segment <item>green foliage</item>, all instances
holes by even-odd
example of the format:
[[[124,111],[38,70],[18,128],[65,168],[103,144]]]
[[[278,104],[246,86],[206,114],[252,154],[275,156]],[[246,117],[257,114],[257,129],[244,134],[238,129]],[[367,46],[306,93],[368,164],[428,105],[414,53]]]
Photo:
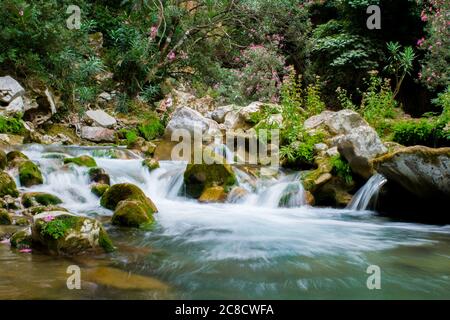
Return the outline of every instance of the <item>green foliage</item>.
[[[401,45],[396,42],[388,42],[387,44],[388,52],[389,50],[388,64],[385,68],[385,70],[394,76],[395,82],[395,87],[393,95],[394,99],[399,92],[402,83],[404,79],[407,74],[409,75],[413,68],[413,62],[416,56],[412,47],[405,47],[401,52]]]
[[[314,161],[315,151],[314,145],[323,142],[323,135],[319,134],[310,135],[303,130],[297,133],[299,140],[283,146],[280,149],[280,158],[285,161],[287,165],[298,166],[302,166],[307,165],[312,166]]]
[[[156,114],[149,114],[145,120],[138,126],[138,131],[141,136],[148,141],[152,140],[160,136],[164,133],[164,127],[159,119]],[[127,136],[127,140],[129,140],[128,138]]]
[[[0,116],[0,133],[6,133],[13,134],[22,135],[26,133],[26,130],[23,123],[20,119],[8,117]]]
[[[77,223],[79,218],[66,215],[62,216],[59,216],[48,222],[43,224],[40,232],[42,236],[48,236],[56,240],[66,235],[67,231],[75,227]]]
[[[333,156],[330,160],[332,167],[332,173],[337,176],[341,178],[348,184],[349,184],[353,183],[353,179],[352,172],[350,166],[346,160],[341,158],[340,155]]]
[[[394,141],[406,146],[421,145],[432,147],[446,146],[450,145],[450,135],[443,130],[444,127],[442,123],[437,122],[424,119],[419,120],[421,121],[404,121],[396,123],[393,128],[393,141]]]
[[[379,78],[376,72],[372,72],[368,82],[368,88],[362,95],[362,100],[360,109],[358,110],[367,121],[372,126],[376,129],[379,135],[384,136],[390,131],[390,125],[387,119],[392,119],[395,117],[396,113],[395,107],[398,105],[394,98],[394,94],[391,89],[389,80]]]

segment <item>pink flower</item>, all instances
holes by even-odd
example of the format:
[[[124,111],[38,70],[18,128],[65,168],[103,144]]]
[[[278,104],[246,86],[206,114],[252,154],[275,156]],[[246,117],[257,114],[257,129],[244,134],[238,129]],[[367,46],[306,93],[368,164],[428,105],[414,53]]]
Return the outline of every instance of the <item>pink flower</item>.
[[[42,219],[46,222],[49,222],[54,220],[55,218],[54,216],[50,215],[46,216]]]
[[[417,46],[422,46],[423,42],[424,44],[425,39],[423,37],[417,41]]]
[[[169,60],[170,61],[171,61],[175,60],[176,56],[176,54],[172,51],[170,51],[167,57]]]
[[[20,249],[19,252],[22,253],[31,253],[32,251],[32,249],[26,248],[22,249]]]
[[[0,242],[2,244],[10,244],[10,240],[9,239],[5,239],[1,241]]]
[[[153,39],[157,36],[158,30],[159,29],[155,26],[152,26],[150,30],[150,38]]]

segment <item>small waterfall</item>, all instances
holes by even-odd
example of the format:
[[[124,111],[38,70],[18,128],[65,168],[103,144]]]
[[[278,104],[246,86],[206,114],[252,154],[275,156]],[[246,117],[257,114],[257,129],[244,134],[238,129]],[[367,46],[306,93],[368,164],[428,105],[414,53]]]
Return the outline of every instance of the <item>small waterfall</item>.
[[[272,208],[285,207],[291,208],[292,207],[299,207],[306,204],[305,197],[305,191],[301,182],[298,174],[290,175],[283,176],[277,179],[273,178],[268,180],[258,180],[255,190],[242,199],[242,203],[248,205],[268,207]]]
[[[379,174],[374,174],[366,183],[353,197],[352,201],[347,207],[348,209],[361,211],[362,210],[368,210],[370,203],[376,204],[377,199],[379,191],[383,185],[388,181],[383,175]]]
[[[214,147],[213,149],[214,153],[218,155],[223,157],[226,161],[227,163],[232,164],[235,162],[234,159],[234,154],[226,145],[222,143],[221,138],[222,137],[216,137],[214,143]]]

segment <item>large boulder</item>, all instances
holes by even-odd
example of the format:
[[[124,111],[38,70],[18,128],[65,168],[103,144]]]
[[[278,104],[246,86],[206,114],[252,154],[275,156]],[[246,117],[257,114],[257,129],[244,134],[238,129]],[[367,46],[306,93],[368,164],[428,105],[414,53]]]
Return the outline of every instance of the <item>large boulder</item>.
[[[0,102],[6,103],[8,104],[18,97],[20,97],[25,94],[25,89],[13,78],[9,76],[4,76],[6,77],[0,77]]]
[[[100,109],[96,109],[98,110],[90,110],[86,112],[86,116],[97,125],[101,127],[107,128],[111,128],[115,126],[117,122],[115,118],[111,116],[102,110]]]
[[[320,114],[311,117],[305,121],[304,126],[307,131],[312,133],[320,131],[325,134],[327,146],[331,149],[323,151],[330,156],[335,153],[336,147],[340,154],[350,164],[351,170],[367,180],[373,173],[373,169],[370,161],[381,155],[385,154],[388,150],[384,145],[375,130],[365,121],[361,115],[352,110],[345,109],[338,112],[328,111],[324,111]]]
[[[13,178],[6,173],[7,172],[0,171],[0,197],[2,197],[6,195],[9,195],[13,197],[17,197],[19,194],[16,184]]]
[[[359,126],[361,127],[354,128],[351,133],[345,135],[338,140],[338,151],[348,162],[352,170],[364,178],[369,178],[373,173],[371,162],[371,160],[381,155],[385,154],[388,150],[384,145],[375,130],[369,126]]]
[[[124,200],[119,202],[116,208],[112,218],[112,224],[121,226],[138,228],[153,223],[153,216],[151,211],[147,210],[145,205],[141,201],[131,200]]]
[[[230,165],[228,164],[224,160],[214,163],[207,161],[212,164],[203,163],[199,164],[188,164],[184,174],[184,179],[185,191],[188,196],[198,199],[208,188],[215,187],[223,187],[226,193],[231,187],[236,184],[236,177]],[[204,153],[204,156],[208,156],[208,153]]]
[[[115,210],[120,201],[127,200],[134,200],[140,202],[144,205],[146,211],[153,213],[157,212],[157,208],[153,203],[144,193],[140,188],[132,184],[128,183],[123,183],[114,185],[107,190],[103,195],[100,202],[102,206],[106,208],[111,210]]]
[[[13,151],[8,152],[8,154],[6,155],[9,169],[10,168],[13,168],[18,167],[19,164],[27,160],[29,160],[29,158],[24,154],[22,152],[13,150]]]
[[[19,180],[22,186],[29,187],[36,185],[43,184],[43,177],[41,172],[38,166],[31,161],[27,160],[20,163],[18,168],[19,172]]]
[[[194,136],[194,130],[198,130],[202,133],[203,141],[211,141],[213,137],[220,134],[220,129],[218,123],[201,115],[200,113],[188,107],[180,107],[173,112],[171,119],[168,124],[165,131],[165,136],[170,139],[171,136],[174,131],[181,129],[187,130],[191,135],[192,139]]]
[[[450,195],[450,148],[443,148],[435,149],[422,146],[415,146],[411,147],[406,147],[373,160],[373,164],[376,170],[385,176],[389,181],[393,181],[420,199],[426,199],[435,203],[448,204],[448,200]]]
[[[114,250],[112,242],[100,222],[90,218],[78,216],[65,212],[54,211],[56,212],[45,212],[34,216],[32,227],[32,247],[42,249],[54,254],[72,255],[101,250],[109,252]]]
[[[224,123],[225,119],[225,116],[230,112],[236,109],[237,109],[237,107],[233,105],[226,105],[228,106],[223,106],[219,107],[212,112],[211,114],[211,118],[215,121],[220,124]]]
[[[81,129],[81,138],[94,142],[115,142],[116,138],[115,131],[113,130],[102,127],[95,127],[83,126]]]

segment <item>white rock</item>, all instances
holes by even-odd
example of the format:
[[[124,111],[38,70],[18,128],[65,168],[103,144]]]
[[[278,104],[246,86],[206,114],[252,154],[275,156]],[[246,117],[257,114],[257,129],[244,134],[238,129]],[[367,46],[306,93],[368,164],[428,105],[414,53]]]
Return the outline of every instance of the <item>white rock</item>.
[[[18,97],[17,97],[9,103],[9,104],[6,109],[6,112],[9,113],[15,114],[16,113],[23,112],[24,110],[24,101],[22,97],[20,96]]]
[[[6,77],[0,77],[0,101],[5,103],[9,103],[16,98],[25,94],[25,89],[13,78],[9,76],[4,76]]]
[[[116,138],[115,135],[115,131],[113,130],[102,127],[91,127],[85,126],[81,128],[81,137],[84,139],[94,142],[115,142]]]
[[[113,127],[117,123],[116,119],[100,109],[96,109],[98,110],[90,110],[86,112],[86,116],[92,120],[93,120],[95,124],[100,126],[102,127],[109,128]]]
[[[200,113],[188,107],[181,107],[176,109],[172,115],[172,117],[167,126],[165,132],[165,136],[170,139],[172,134],[176,130],[183,129],[188,131],[191,135],[192,140],[194,137],[194,130],[198,130],[202,133],[203,141],[209,141],[213,140],[213,137],[216,136],[221,135],[220,129],[218,123],[201,115]]]
[[[219,107],[211,113],[211,118],[220,124],[224,123],[226,114],[231,111],[232,111],[237,108],[233,105],[226,105],[228,106],[223,106]]]

